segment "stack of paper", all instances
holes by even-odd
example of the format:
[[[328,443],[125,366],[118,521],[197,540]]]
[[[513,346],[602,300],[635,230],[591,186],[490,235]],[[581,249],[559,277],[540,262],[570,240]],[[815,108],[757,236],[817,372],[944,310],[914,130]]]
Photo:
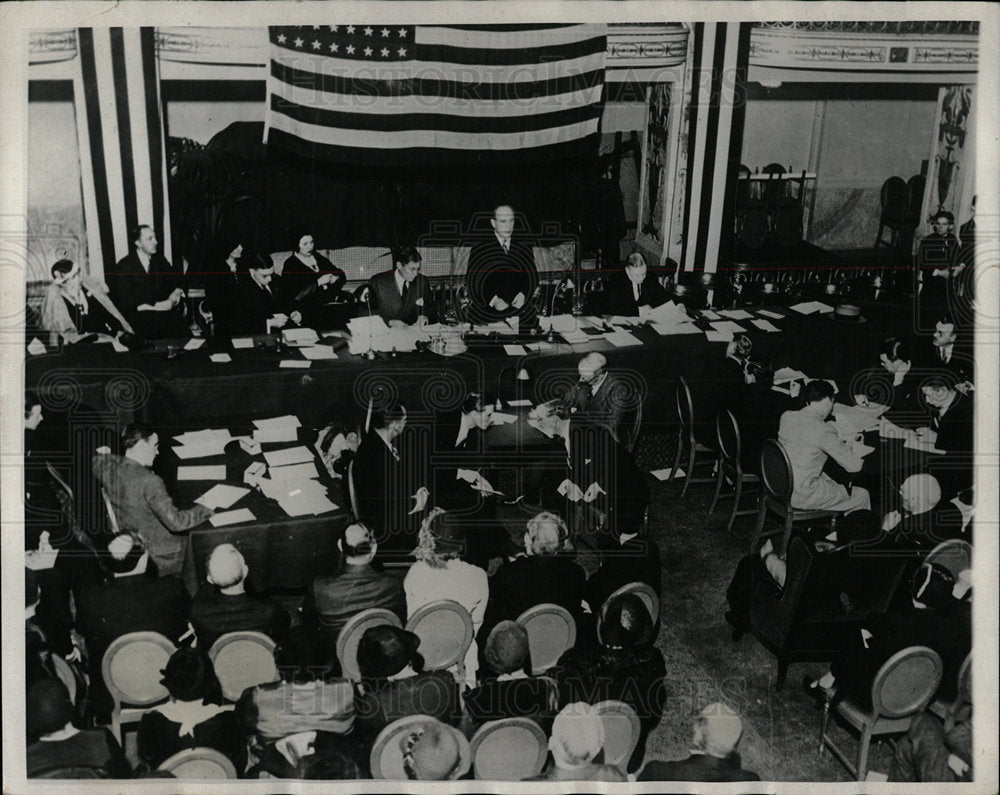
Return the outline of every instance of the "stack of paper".
[[[581,319],[568,314],[562,314],[549,317],[543,316],[538,318],[540,326],[543,331],[548,331],[550,328],[556,332],[562,334],[565,332],[574,332],[578,330],[581,324]]]
[[[904,444],[905,448],[933,454],[942,455],[946,454],[946,451],[936,448],[934,442],[926,441],[912,436],[907,438]]]
[[[254,420],[255,429],[253,433],[253,441],[260,443],[292,442],[297,441],[300,423],[297,417],[292,414],[280,417],[258,420]]]
[[[332,345],[318,345],[303,348],[301,352],[307,360],[323,360],[338,359],[337,355],[333,350]]]
[[[818,312],[823,313],[828,312],[832,312],[834,308],[819,301],[808,301],[799,303],[791,306],[790,309],[799,313],[806,315]]]
[[[707,309],[701,309],[700,312],[700,316],[702,319],[711,320],[709,321],[719,320],[721,316],[714,311]]]
[[[590,342],[591,338],[588,334],[580,330],[567,330],[559,332],[560,336],[569,344],[577,344]]]
[[[228,509],[244,496],[250,492],[250,489],[223,484],[217,484],[194,501],[212,509]]]
[[[184,350],[196,350],[200,348],[205,342],[205,338],[191,338],[184,346]]]
[[[608,322],[612,325],[621,325],[628,326],[637,325],[644,321],[638,316],[630,317],[614,315],[609,318]]]
[[[205,457],[223,454],[227,444],[232,441],[232,437],[228,429],[205,429],[186,433],[173,437],[181,445],[173,447],[173,451],[179,458],[184,459]]]
[[[516,344],[504,344],[504,349],[507,354],[513,356],[521,356],[526,355],[527,352],[523,346]]]
[[[778,319],[779,320],[784,318],[784,315],[779,313],[763,309],[757,309],[758,314],[774,319]]]
[[[224,463],[219,465],[187,466],[178,467],[177,474],[177,481],[198,480],[224,480],[226,477],[226,467]]]
[[[393,351],[406,352],[415,350],[417,341],[430,341],[430,334],[415,325],[402,328],[389,328],[380,316],[362,316],[349,321],[348,326],[351,333],[349,349],[352,354],[366,353],[370,350],[385,352]]]
[[[713,330],[707,330],[705,333],[707,341],[712,342],[731,342],[733,339],[733,335],[731,331],[725,330],[721,331]]]
[[[603,336],[607,341],[616,347],[623,347],[633,345],[639,345],[643,342],[628,331],[616,331],[607,333]]]
[[[670,325],[680,323],[690,319],[683,305],[676,304],[671,300],[657,307],[652,309],[645,319],[652,323],[664,325]]]
[[[295,347],[304,347],[314,345],[318,342],[319,337],[316,331],[310,328],[285,328],[281,333],[284,344]]]
[[[279,368],[294,369],[308,369],[311,365],[311,361],[295,360],[282,360],[279,364]]]
[[[258,481],[262,491],[267,497],[276,500],[286,514],[292,517],[306,515],[316,515],[337,509],[337,505],[330,501],[322,484],[316,480],[293,481],[277,480],[265,478]]]

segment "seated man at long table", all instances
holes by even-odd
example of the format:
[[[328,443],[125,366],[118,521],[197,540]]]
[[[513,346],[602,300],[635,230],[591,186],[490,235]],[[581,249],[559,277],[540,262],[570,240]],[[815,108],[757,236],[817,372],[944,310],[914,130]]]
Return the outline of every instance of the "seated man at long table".
[[[373,276],[369,283],[369,298],[372,310],[380,316],[391,327],[402,327],[416,324],[421,318],[432,319],[431,314],[433,309],[429,279],[421,273],[421,256],[416,248],[408,246],[393,250],[394,269]]]

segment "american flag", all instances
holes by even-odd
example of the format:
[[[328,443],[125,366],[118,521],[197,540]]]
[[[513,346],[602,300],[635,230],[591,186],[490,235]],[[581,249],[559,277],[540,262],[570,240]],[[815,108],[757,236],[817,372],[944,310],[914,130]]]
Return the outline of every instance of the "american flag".
[[[270,27],[271,56],[265,141],[305,155],[345,162],[407,164],[415,162],[516,164],[580,155],[596,149],[604,79],[606,28],[604,24],[415,26],[375,24]]]

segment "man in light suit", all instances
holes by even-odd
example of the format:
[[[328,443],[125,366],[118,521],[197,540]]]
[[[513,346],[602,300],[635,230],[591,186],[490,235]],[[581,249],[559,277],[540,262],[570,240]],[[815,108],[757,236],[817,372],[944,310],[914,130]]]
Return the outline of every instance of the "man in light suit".
[[[426,320],[430,318],[432,308],[431,304],[430,283],[427,277],[420,274],[421,256],[415,247],[404,247],[393,252],[394,270],[378,274],[370,279],[369,286],[372,311],[380,315],[390,327],[403,327],[415,324],[422,317]]]

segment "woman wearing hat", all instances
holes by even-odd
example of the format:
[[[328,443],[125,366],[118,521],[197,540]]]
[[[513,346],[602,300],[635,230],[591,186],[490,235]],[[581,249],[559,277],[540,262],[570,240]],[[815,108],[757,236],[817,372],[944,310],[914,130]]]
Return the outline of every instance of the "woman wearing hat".
[[[555,670],[560,689],[560,700],[562,704],[584,700],[594,703],[604,700],[620,700],[630,705],[639,716],[641,729],[639,740],[628,764],[628,772],[635,772],[642,766],[647,736],[660,722],[665,704],[666,692],[663,680],[666,673],[664,657],[661,651],[652,645],[655,638],[651,617],[642,600],[634,594],[625,593],[609,601],[599,617],[598,633],[600,645],[592,648],[573,647],[563,654]]]
[[[239,772],[245,769],[245,744],[234,711],[234,705],[223,705],[220,685],[208,656],[203,650],[182,647],[172,655],[163,670],[161,682],[169,692],[169,700],[144,714],[140,722],[137,739],[139,757],[150,769],[154,769],[172,755],[187,748],[200,747],[214,748],[229,757]]]
[[[51,266],[52,281],[47,289],[42,308],[42,324],[46,330],[57,333],[68,344],[77,343],[92,334],[104,338],[115,337],[123,333],[134,333],[132,328],[111,300],[106,285],[82,273],[80,265],[67,259],[61,259]]]
[[[466,544],[465,535],[459,523],[440,508],[434,508],[421,525],[417,549],[413,551],[416,562],[410,568],[403,582],[407,606],[407,615],[411,616],[425,604],[444,599],[456,601],[468,611],[472,619],[474,634],[480,630],[488,602],[489,586],[486,571],[461,559]],[[478,648],[475,639],[467,652],[465,663],[468,684],[474,687],[478,665]]]

